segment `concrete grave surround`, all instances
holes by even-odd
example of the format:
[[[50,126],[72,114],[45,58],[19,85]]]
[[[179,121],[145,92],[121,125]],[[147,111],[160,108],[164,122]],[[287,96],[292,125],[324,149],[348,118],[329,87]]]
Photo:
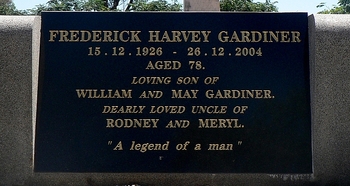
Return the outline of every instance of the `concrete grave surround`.
[[[0,86],[1,88],[0,109],[0,185],[24,185],[32,175],[33,155],[33,131],[35,124],[36,97],[37,91],[39,55],[40,23],[40,17],[0,16]]]
[[[350,185],[350,66],[350,15],[310,15],[309,20],[310,46],[310,69],[312,120],[313,132],[313,151],[314,173],[306,175],[233,174],[147,174],[79,173],[75,174],[65,173],[33,173],[33,150],[35,122],[36,101],[37,91],[40,36],[40,17],[34,17],[0,16],[0,84],[1,88],[0,107],[0,185],[31,185],[36,186],[59,185],[86,186],[109,185],[113,186],[132,185],[213,185],[221,186],[226,185]]]
[[[323,183],[333,182],[343,185],[350,185],[350,95],[350,15],[316,15],[309,17],[310,46],[311,85],[313,141],[314,176],[316,180],[320,180]]]
[[[187,11],[220,11],[220,5],[219,0],[184,0],[184,10]]]

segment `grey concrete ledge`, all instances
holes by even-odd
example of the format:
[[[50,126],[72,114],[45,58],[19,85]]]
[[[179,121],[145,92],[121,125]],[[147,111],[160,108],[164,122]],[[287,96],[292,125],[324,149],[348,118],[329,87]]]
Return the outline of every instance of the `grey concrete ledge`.
[[[349,15],[345,14],[337,14],[339,15],[331,14],[315,14],[317,15],[312,15],[314,16],[316,21],[315,24],[317,25],[315,25],[318,31],[324,31],[339,32],[350,31],[350,24]]]
[[[28,16],[29,17],[17,16],[0,16],[0,85],[1,89],[0,106],[0,168],[0,185],[24,185],[32,174],[33,140],[33,113],[32,105],[36,105],[36,89],[32,79],[37,71],[32,70],[33,66],[37,66],[39,53],[40,17]]]
[[[0,16],[0,29],[1,31],[12,30],[32,30],[35,21],[34,20],[39,17],[37,16]]]
[[[312,83],[313,133],[314,138],[313,143],[314,175],[320,182],[325,184],[329,183],[343,185],[350,185],[350,117],[349,113],[350,109],[350,21],[350,15],[314,15],[310,20],[314,19],[313,27],[310,28],[312,31],[310,35],[311,41],[310,49],[311,53],[310,59],[312,76],[311,83]]]

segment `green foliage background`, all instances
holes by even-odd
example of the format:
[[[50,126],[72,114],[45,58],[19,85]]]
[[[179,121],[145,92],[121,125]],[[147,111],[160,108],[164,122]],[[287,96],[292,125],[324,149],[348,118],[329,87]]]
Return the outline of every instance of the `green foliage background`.
[[[166,1],[168,0],[48,0],[46,4],[40,4],[35,7],[31,9],[25,10],[17,10],[12,0],[0,0],[0,15],[39,15],[43,11],[182,11],[182,5],[176,0]],[[253,0],[220,0],[220,7],[221,11],[243,11],[266,12],[277,12],[278,8],[274,5],[278,2],[277,1],[273,2],[266,0],[265,3],[257,2],[253,2]]]
[[[327,8],[317,13],[322,14],[349,14],[350,12],[350,0],[339,0],[337,4],[339,5],[333,5],[333,7],[331,8],[327,7],[326,3],[324,2],[322,2],[316,7],[320,8],[324,7]]]
[[[18,10],[12,0],[0,0],[0,15],[39,15],[43,11],[182,11],[182,4],[178,2],[178,0],[129,0],[49,0],[44,4],[40,4],[30,9],[24,10]],[[240,11],[263,12],[278,12],[278,8],[276,5],[278,1],[265,0],[265,2],[255,2],[252,0],[220,0],[220,11]],[[339,0],[337,4],[332,6],[331,8],[327,6],[325,2],[321,2],[316,8],[323,8],[325,9],[317,13],[324,14],[350,14],[350,0]]]
[[[274,5],[279,2],[276,1],[272,2],[270,0],[266,0],[265,3],[257,2],[253,2],[253,0],[221,0],[220,3],[220,10],[223,11],[244,11],[263,12],[277,12],[278,10],[278,8]]]

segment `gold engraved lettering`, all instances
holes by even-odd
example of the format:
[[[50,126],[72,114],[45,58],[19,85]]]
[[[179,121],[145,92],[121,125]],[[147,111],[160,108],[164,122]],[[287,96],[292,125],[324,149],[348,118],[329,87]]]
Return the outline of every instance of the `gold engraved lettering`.
[[[199,123],[199,124],[198,128],[234,128],[232,129],[239,128],[243,128],[243,125],[242,125],[238,123],[238,119],[198,119]]]
[[[142,144],[134,142],[133,140],[130,149],[130,151],[135,151],[133,150],[140,151],[142,153],[146,152],[147,151],[165,151],[169,149],[169,141],[165,141],[167,142],[163,144],[144,143]]]
[[[115,30],[112,32],[114,33],[114,37],[113,42],[119,42],[119,31]]]
[[[103,41],[104,42],[113,42],[112,35],[113,37],[113,32],[111,31],[103,31],[103,36],[104,34]]]
[[[255,31],[239,31],[241,32],[233,31],[234,32],[230,33],[227,31],[220,31],[218,35],[218,40],[221,42],[301,42],[300,37],[300,32],[296,31],[261,31],[263,32]]]
[[[124,42],[128,42],[129,40],[129,31],[125,31],[125,30],[121,32],[120,31],[120,36],[119,37],[120,41]]]
[[[202,34],[204,38],[203,42],[209,42],[209,36],[211,32],[212,31],[201,31]]]
[[[173,42],[180,42],[183,40],[179,37],[181,37],[181,32],[179,31],[172,31],[173,35]]]
[[[282,31],[280,32],[281,34],[281,42],[290,42],[290,37],[289,36],[290,32],[286,31]]]
[[[116,150],[114,151],[119,150],[123,150],[122,144],[122,140],[121,142],[120,140],[113,150]]]
[[[189,124],[190,126],[190,121],[188,120],[171,120],[166,126],[165,128],[188,128]]]
[[[134,113],[141,114],[142,114],[144,109],[147,107],[145,106],[104,106],[102,113],[109,113],[116,114],[114,113],[120,114],[131,113],[136,114]]]
[[[249,37],[250,36],[250,32],[246,31],[241,31],[241,33],[242,41],[240,42],[250,42],[251,41]]]
[[[192,34],[192,38],[191,42],[201,42],[200,33],[200,31],[193,31]]]
[[[186,108],[183,106],[151,106],[150,114],[160,114],[164,113],[173,114],[181,114],[185,112]]]
[[[61,30],[59,31],[60,37],[59,43],[60,42],[67,42],[70,40],[68,38],[69,32],[65,30]]]
[[[91,32],[85,30],[81,30],[80,33],[81,33],[81,37],[80,42],[87,42],[91,40]]]
[[[92,42],[101,42],[102,41],[101,34],[103,32],[99,31],[92,31]]]
[[[79,42],[79,36],[78,38],[79,34],[79,31],[77,30],[71,30],[70,33],[70,42]]]
[[[54,42],[58,39],[59,42],[113,42],[142,42],[138,35],[142,32],[140,31],[131,31],[125,30],[121,31],[115,30],[95,30],[91,31],[85,30],[49,30],[50,37],[49,42]]]
[[[207,114],[205,113],[212,114],[225,114],[227,111],[227,106],[192,106],[192,113],[195,114]]]
[[[183,38],[183,39],[186,43],[190,37],[190,35],[191,31],[187,32],[188,31],[181,31]]]
[[[190,99],[197,98],[197,92],[198,94],[199,90],[172,90],[172,98],[175,99],[173,98],[182,99]]]
[[[138,84],[142,85],[143,84],[150,84],[154,85],[159,84],[170,84],[171,82],[171,77],[133,77],[131,84]]]
[[[299,39],[300,35],[300,32],[296,31],[291,31],[292,37],[292,42],[301,42],[300,37]]]
[[[119,90],[115,90],[109,89],[108,88],[107,93],[105,89],[76,89],[76,91],[78,98],[87,98],[91,99],[114,98],[132,98],[132,90],[123,90],[125,89]]]
[[[139,98],[151,98],[158,99],[162,97],[163,96],[163,92],[161,91],[143,91],[141,95],[140,94]]]
[[[207,90],[205,94],[205,96],[209,99],[274,99],[274,96],[270,95],[272,94],[271,90],[215,90],[217,91],[211,90]]]
[[[59,34],[58,30],[49,30],[50,36],[49,42],[54,42],[56,37],[57,37],[58,32]]]
[[[226,31],[221,31],[218,35],[218,37],[219,41],[224,42],[241,42],[238,37],[236,31],[234,31],[231,37],[231,39],[229,39],[230,37],[228,36],[228,32]]]
[[[233,150],[233,144],[209,144],[209,146],[208,150],[220,151],[229,150]]]
[[[209,34],[210,36],[211,31],[165,31],[161,33],[160,31],[149,31],[149,38],[148,42],[209,42]]]
[[[164,32],[163,36],[161,40],[161,41],[172,42],[174,41],[172,40],[171,40],[168,34],[168,32]]]
[[[176,84],[186,84],[184,85],[193,84],[197,84],[199,79],[199,77],[179,77],[177,80]]]
[[[201,150],[201,144],[196,144],[194,148],[194,150]]]
[[[272,39],[273,38],[275,42],[278,42],[279,40],[278,35],[279,31],[276,31],[275,33],[271,31],[269,31],[270,38],[269,42],[273,42]]]
[[[177,70],[181,68],[181,63],[178,61],[156,61],[153,65],[152,61],[149,61],[149,62],[146,68],[148,70]]]
[[[106,119],[106,128],[157,128],[157,125],[159,121],[159,119]]]
[[[267,40],[268,36],[267,38],[268,32],[269,31],[263,31],[263,42],[270,42]]]
[[[159,39],[159,35],[160,31],[149,31],[149,41],[147,42],[161,42]]]
[[[252,35],[251,40],[251,42],[260,42],[262,38],[262,34],[260,32],[256,31],[251,31],[251,37]]]
[[[138,34],[142,32],[140,31],[130,31],[131,33],[131,37],[130,35],[131,39],[130,42],[141,42],[140,38],[139,38]]]

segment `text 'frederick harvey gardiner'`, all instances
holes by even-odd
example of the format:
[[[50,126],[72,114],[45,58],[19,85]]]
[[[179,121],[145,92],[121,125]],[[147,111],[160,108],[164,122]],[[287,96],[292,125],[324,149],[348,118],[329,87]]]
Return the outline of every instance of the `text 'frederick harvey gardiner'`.
[[[192,31],[149,31],[145,34],[140,31],[132,30],[67,30],[49,30],[49,42],[106,42],[104,43],[113,42],[120,42],[124,43],[129,42],[133,43],[144,42],[146,40],[150,43],[177,43],[181,42],[196,43],[202,42],[207,43],[214,39],[224,43],[256,43],[260,42],[267,43],[272,43],[276,42],[283,43],[297,43],[301,42],[300,35],[301,37],[300,31],[289,31],[285,30],[269,31],[247,31],[249,30],[234,31],[222,30],[215,34],[208,30]]]

